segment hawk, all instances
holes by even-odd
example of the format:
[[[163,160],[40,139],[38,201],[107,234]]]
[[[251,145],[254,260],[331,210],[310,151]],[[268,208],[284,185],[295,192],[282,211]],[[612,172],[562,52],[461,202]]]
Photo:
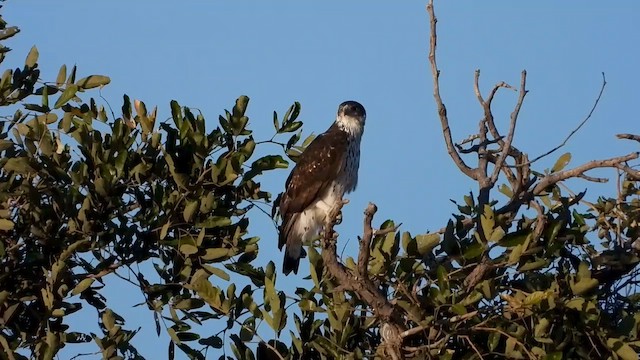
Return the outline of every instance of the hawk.
[[[360,144],[364,129],[366,114],[364,107],[356,101],[346,101],[339,105],[336,119],[329,129],[315,138],[300,156],[285,184],[285,189],[279,204],[282,223],[279,229],[279,249],[285,248],[283,271],[286,275],[292,271],[297,274],[301,257],[307,256],[302,244],[308,244],[321,230],[326,217],[337,201],[341,200],[344,194],[355,190],[358,180],[358,171],[360,159]]]

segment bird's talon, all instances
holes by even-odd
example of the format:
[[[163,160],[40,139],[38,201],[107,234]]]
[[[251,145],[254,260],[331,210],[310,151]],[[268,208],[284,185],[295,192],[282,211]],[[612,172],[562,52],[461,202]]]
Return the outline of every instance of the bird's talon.
[[[335,218],[334,223],[336,225],[337,225],[341,224],[343,219],[342,216],[342,212],[340,211]]]

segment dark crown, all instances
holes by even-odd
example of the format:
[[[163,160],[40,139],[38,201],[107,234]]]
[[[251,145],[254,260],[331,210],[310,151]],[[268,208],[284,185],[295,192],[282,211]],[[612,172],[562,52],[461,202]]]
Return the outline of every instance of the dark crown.
[[[338,115],[342,114],[351,117],[359,118],[364,119],[366,116],[366,112],[363,106],[359,103],[355,101],[345,101],[345,102],[341,103],[338,109]]]

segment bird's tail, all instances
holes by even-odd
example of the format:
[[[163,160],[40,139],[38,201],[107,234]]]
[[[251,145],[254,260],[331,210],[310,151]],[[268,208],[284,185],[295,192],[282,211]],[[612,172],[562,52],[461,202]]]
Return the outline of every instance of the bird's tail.
[[[295,223],[298,221],[299,215],[297,212],[296,214],[285,216],[279,230],[280,230],[278,246],[281,250],[284,245],[285,249],[283,263],[283,271],[286,276],[293,271],[296,275],[299,268],[300,258],[306,257],[306,253],[302,245],[302,240],[299,234],[295,234],[295,231],[292,231]]]
[[[287,245],[285,251],[283,262],[283,272],[286,276],[293,271],[296,275],[299,269],[300,259],[306,257],[306,252],[303,248],[301,242],[292,246]]]

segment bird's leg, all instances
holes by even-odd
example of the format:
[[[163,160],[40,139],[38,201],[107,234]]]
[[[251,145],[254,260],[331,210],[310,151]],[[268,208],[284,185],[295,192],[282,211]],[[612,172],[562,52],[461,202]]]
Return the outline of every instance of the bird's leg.
[[[334,225],[338,225],[342,223],[343,217],[342,211],[340,210],[336,216],[333,222]],[[347,199],[341,199],[342,205],[344,205],[348,203],[350,201]]]

